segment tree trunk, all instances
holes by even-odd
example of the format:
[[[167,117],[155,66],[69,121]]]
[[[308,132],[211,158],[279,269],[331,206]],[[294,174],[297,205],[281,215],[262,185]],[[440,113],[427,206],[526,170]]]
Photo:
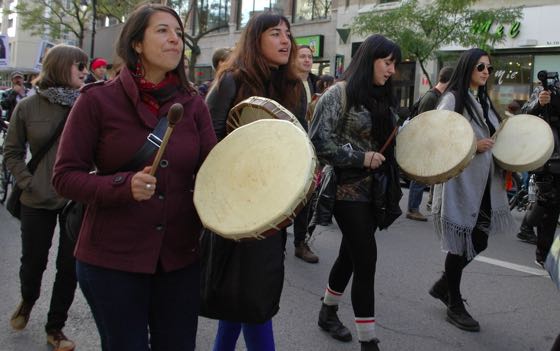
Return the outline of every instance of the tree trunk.
[[[432,87],[433,89],[433,85],[429,75],[426,69],[424,64],[424,60],[417,58],[420,65],[420,67],[423,73],[426,77],[428,81],[431,90]]]

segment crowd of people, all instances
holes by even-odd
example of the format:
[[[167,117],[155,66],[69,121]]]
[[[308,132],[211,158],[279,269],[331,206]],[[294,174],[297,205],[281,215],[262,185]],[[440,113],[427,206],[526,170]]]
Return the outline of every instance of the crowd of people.
[[[193,203],[194,183],[198,170],[214,146],[227,136],[227,115],[233,106],[253,95],[274,99],[292,113],[313,144],[321,165],[331,165],[337,176],[332,213],[342,234],[339,251],[330,271],[318,313],[317,325],[335,339],[345,342],[352,341],[352,331],[338,319],[339,303],[349,283],[355,328],[361,351],[379,351],[375,309],[375,278],[377,259],[376,231],[387,227],[376,214],[376,181],[397,169],[393,131],[397,125],[393,110],[398,107],[391,82],[402,56],[399,44],[377,34],[365,38],[344,73],[335,81],[333,76],[312,74],[314,52],[309,46],[296,44],[288,18],[274,13],[262,13],[251,18],[234,47],[217,49],[212,57],[215,79],[196,87],[188,79],[188,62],[184,56],[184,26],[178,14],[166,5],[143,4],[128,17],[116,44],[116,54],[120,63],[114,78],[106,75],[111,66],[105,58],[89,59],[80,48],[60,44],[51,48],[32,87],[24,85],[22,72],[11,73],[13,87],[1,102],[10,123],[4,149],[4,161],[21,189],[21,230],[20,301],[11,318],[12,329],[24,330],[38,297],[56,225],[60,228],[54,285],[45,327],[47,341],[56,351],[73,350],[77,347],[63,331],[78,282],[85,297],[99,332],[102,350],[194,350],[199,316],[201,262],[209,257],[199,257],[199,236],[203,228]],[[430,203],[437,235],[446,254],[443,273],[427,293],[444,303],[448,322],[463,330],[480,331],[480,324],[466,310],[460,287],[463,269],[486,248],[490,235],[513,228],[504,183],[504,172],[492,158],[493,136],[502,120],[488,94],[487,83],[493,69],[489,53],[476,47],[462,53],[456,66],[441,69],[438,84],[419,100],[418,113],[436,109],[455,111],[468,121],[476,136],[476,156],[459,176],[434,187]],[[270,351],[275,349],[272,317],[277,313],[284,275],[274,276],[275,296],[265,297],[277,305],[261,324],[237,318],[219,318],[214,351],[234,351],[241,331],[248,350]],[[537,261],[542,264],[551,246],[560,210],[560,177],[545,170],[536,175],[543,218],[537,227]],[[175,104],[182,106],[182,121],[174,129],[174,136],[159,163],[150,165],[155,156],[143,148],[147,136],[155,132]],[[308,246],[312,231],[309,227],[314,202],[308,202],[293,220],[294,256],[308,263],[319,263],[319,256]],[[287,228],[280,228],[264,240],[238,243],[247,255],[265,254],[282,269],[287,243]],[[63,209],[70,199],[87,205],[77,242],[66,236]],[[537,89],[522,111],[545,117],[560,116],[560,111],[545,107],[552,103],[549,91]],[[419,209],[425,185],[411,182],[407,218],[426,221]],[[25,163],[28,148],[32,157],[47,149],[32,172]],[[560,337],[554,350],[560,350]]]

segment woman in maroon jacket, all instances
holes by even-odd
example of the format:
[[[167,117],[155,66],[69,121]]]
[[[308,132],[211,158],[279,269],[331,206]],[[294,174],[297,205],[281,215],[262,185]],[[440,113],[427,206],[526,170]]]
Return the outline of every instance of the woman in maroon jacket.
[[[192,192],[196,172],[216,141],[209,114],[204,102],[189,85],[183,65],[183,27],[179,16],[169,7],[148,3],[136,9],[125,23],[117,44],[117,54],[124,63],[120,74],[112,81],[94,83],[83,90],[71,113],[59,147],[53,181],[55,187],[61,195],[88,205],[75,251],[78,279],[81,288],[92,310],[100,335],[103,350],[195,350],[199,292],[198,238],[201,225],[193,205]],[[176,127],[154,177],[149,174],[150,167],[127,171],[116,171],[129,162],[157,124],[159,117],[166,116],[173,103],[183,104],[185,114]],[[98,175],[88,174],[95,167]]]

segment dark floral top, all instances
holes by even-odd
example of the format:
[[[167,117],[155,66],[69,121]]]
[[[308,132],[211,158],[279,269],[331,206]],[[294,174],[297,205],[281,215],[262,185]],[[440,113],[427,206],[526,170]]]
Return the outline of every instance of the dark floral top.
[[[336,200],[370,202],[373,177],[372,172],[365,169],[363,165],[365,152],[378,150],[381,146],[372,140],[372,119],[369,111],[363,107],[357,108],[353,107],[342,116],[342,112],[345,101],[344,83],[338,83],[326,91],[320,98],[316,106],[309,134],[319,159],[322,163],[331,165],[335,167],[338,183]]]

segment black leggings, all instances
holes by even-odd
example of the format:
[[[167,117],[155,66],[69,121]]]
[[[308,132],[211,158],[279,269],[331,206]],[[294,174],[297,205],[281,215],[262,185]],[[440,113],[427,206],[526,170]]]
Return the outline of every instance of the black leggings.
[[[376,225],[373,215],[374,211],[371,203],[347,201],[335,201],[334,216],[343,235],[338,256],[330,272],[329,283],[330,289],[343,293],[353,273],[351,299],[355,317],[375,317],[374,296],[374,284],[377,255],[376,241],[374,236]]]
[[[460,291],[460,284],[463,270],[471,261],[466,258],[466,255],[459,255],[448,253],[445,262],[445,273],[447,278],[449,290],[449,301],[450,305],[456,305],[462,302],[462,299]],[[489,187],[487,184],[483,197],[479,213],[475,227],[472,232],[472,242],[477,255],[486,249],[488,244],[488,236],[487,231],[490,225],[491,208],[489,191]]]

